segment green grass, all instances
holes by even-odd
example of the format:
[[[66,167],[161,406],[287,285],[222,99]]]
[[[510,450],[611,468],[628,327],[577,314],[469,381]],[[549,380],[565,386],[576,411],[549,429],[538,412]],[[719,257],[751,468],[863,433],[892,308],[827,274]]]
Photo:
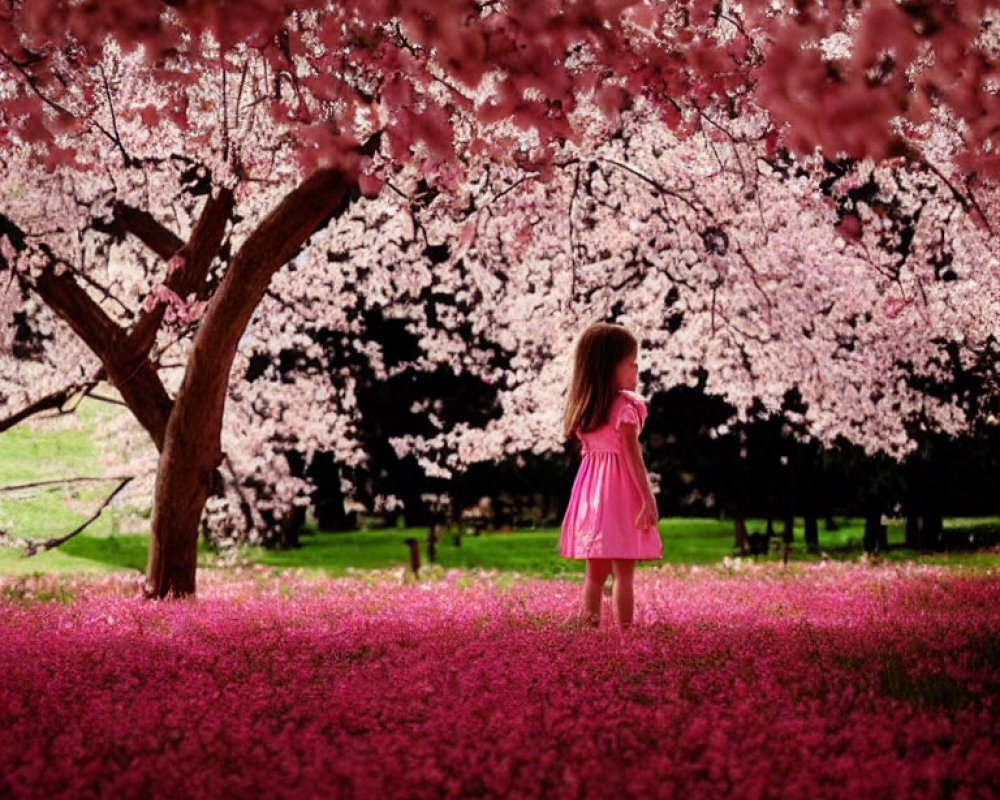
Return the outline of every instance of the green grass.
[[[350,569],[379,569],[409,566],[409,549],[404,540],[411,537],[419,540],[421,564],[427,564],[427,529],[393,529],[345,533],[307,532],[301,536],[302,548],[272,552],[257,547],[246,552],[252,562],[279,568],[302,568],[320,570],[331,576],[344,575]],[[558,531],[549,529],[501,533],[485,533],[479,536],[464,535],[459,546],[455,546],[450,535],[437,545],[437,563],[444,568],[484,568],[548,576],[582,570],[580,564],[559,558],[557,551]]]
[[[422,565],[427,565],[427,529],[394,529],[344,533],[304,531],[299,549],[272,552],[261,548],[246,548],[241,555],[250,562],[279,569],[304,569],[340,577],[352,569],[384,569],[409,566],[409,550],[404,540],[410,536],[419,540]],[[479,536],[465,535],[457,548],[448,534],[437,546],[437,563],[444,568],[483,568],[549,577],[582,572],[583,563],[558,557],[558,529],[542,529],[508,532],[487,532]],[[0,574],[21,575],[36,572],[99,572],[117,569],[143,570],[149,541],[146,534],[115,534],[109,531],[108,519],[103,518],[90,529],[53,551],[25,560],[18,551],[0,548]],[[714,564],[733,554],[733,526],[726,520],[662,519],[659,526],[664,545],[664,560],[649,564]],[[902,530],[896,539],[890,529],[890,548],[883,557],[891,561],[908,561],[983,569],[1000,567],[1000,553],[988,551],[968,551],[927,554],[901,548]],[[821,553],[830,558],[844,561],[860,558],[861,522],[851,521],[836,532],[820,532]],[[805,552],[799,528],[789,556],[795,562],[814,561],[824,556]],[[211,556],[203,552],[202,564],[210,567]],[[774,550],[768,558],[776,561],[780,556]]]
[[[0,434],[0,487],[43,480],[100,475],[104,474],[100,459],[100,451],[95,442],[97,429],[101,422],[124,412],[118,407],[87,398],[79,404],[74,413],[39,418],[17,426]]]
[[[245,552],[250,561],[278,568],[301,568],[320,571],[332,576],[344,575],[350,568],[365,569],[403,567],[409,565],[409,551],[403,540],[412,536],[420,541],[421,563],[427,564],[427,529],[393,530],[344,533],[313,531],[302,533],[300,549],[276,552],[255,548]],[[488,532],[478,536],[464,535],[458,548],[447,533],[437,547],[437,563],[444,568],[482,568],[533,574],[546,577],[583,572],[583,562],[563,559],[558,556],[558,529],[540,529],[506,533]],[[714,564],[733,554],[734,533],[731,521],[711,519],[669,518],[660,521],[659,526],[664,546],[664,559],[646,564]],[[790,552],[790,559],[797,562],[814,561],[824,558],[850,560],[859,558],[862,552],[863,520],[844,520],[837,531],[819,531],[820,553],[807,553],[803,544],[800,520]],[[1000,568],[1000,552],[981,551],[927,554],[903,548],[904,530],[901,524],[889,527],[889,550],[883,555],[887,560],[907,561],[979,568]],[[966,527],[995,524],[995,520],[962,520]],[[764,521],[750,520],[748,530],[764,530]],[[767,558],[778,560],[780,547]]]
[[[0,435],[0,487],[32,482],[104,475],[97,433],[101,421],[122,410],[86,399],[75,414],[16,428]],[[288,552],[246,548],[241,554],[245,560],[278,569],[301,568],[339,577],[352,569],[382,569],[409,566],[409,551],[403,540],[411,536],[419,540],[422,564],[427,564],[427,529],[395,529],[345,533],[305,530],[301,537],[302,547]],[[114,506],[82,533],[55,550],[25,560],[20,550],[0,547],[0,574],[63,573],[145,569],[149,535],[132,530],[136,514],[147,510]],[[437,563],[444,568],[483,568],[549,577],[582,572],[583,563],[558,557],[558,529],[541,529],[463,536],[458,548],[447,533],[437,547]],[[64,535],[88,518],[115,484],[107,483],[69,483],[12,493],[0,491],[0,527],[14,537],[44,538]],[[713,564],[733,554],[733,526],[728,520],[682,518],[661,520],[659,526],[664,545],[664,561],[648,563]],[[929,554],[903,549],[904,533],[901,523],[889,526],[889,548],[884,559],[980,568],[1000,568],[1000,553],[993,551],[967,551]],[[844,520],[837,531],[819,530],[821,552],[831,559],[855,559],[860,556],[863,531],[861,520]],[[797,521],[790,558],[799,562],[824,557],[804,551],[801,520]],[[947,527],[966,529],[998,527],[1000,520],[946,520]],[[763,521],[749,520],[748,531],[763,531]],[[203,551],[201,562],[208,567],[213,559]],[[778,559],[779,544],[769,558]]]
[[[40,539],[62,536],[86,521],[118,481],[70,482],[73,478],[105,476],[106,472],[96,440],[98,425],[110,416],[121,412],[117,408],[86,398],[74,414],[42,419],[18,426],[0,435],[0,488],[45,481],[67,481],[53,485],[0,493],[0,528],[14,538]],[[87,530],[54,550],[25,559],[20,549],[0,548],[0,574],[15,575],[55,572],[103,572],[126,569],[144,570],[148,548],[148,536],[140,533],[118,534],[117,522],[124,511],[113,507],[89,526]]]
[[[285,551],[267,551],[257,547],[246,552],[251,561],[278,568],[301,568],[321,570],[331,575],[342,575],[350,568],[366,569],[405,566],[409,564],[409,551],[403,540],[412,536],[420,541],[421,563],[427,563],[427,529],[392,530],[334,533],[311,530],[301,535],[302,548]],[[507,533],[487,532],[479,536],[463,535],[459,547],[453,546],[451,534],[446,534],[437,546],[437,563],[446,569],[454,567],[496,569],[549,576],[582,571],[583,563],[558,557],[558,529],[537,529]],[[668,518],[660,521],[659,527],[664,545],[664,558],[656,563],[687,564],[714,564],[733,554],[734,533],[731,521],[714,519]],[[864,528],[862,521],[851,521],[834,532],[821,532],[820,538],[828,557],[858,557]],[[798,560],[817,560],[821,555],[806,553],[801,543],[801,526],[795,531],[800,540],[793,546],[792,557]],[[764,529],[764,522],[752,520],[747,524],[750,530]],[[901,527],[898,539],[902,541]]]

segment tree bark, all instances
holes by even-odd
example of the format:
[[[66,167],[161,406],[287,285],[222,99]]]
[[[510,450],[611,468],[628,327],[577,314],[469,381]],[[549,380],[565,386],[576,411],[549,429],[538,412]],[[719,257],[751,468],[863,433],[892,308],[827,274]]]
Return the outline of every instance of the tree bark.
[[[938,550],[944,549],[945,542],[944,539],[943,516],[940,511],[934,510],[926,510],[921,518],[920,535],[920,541],[923,548]]]
[[[782,537],[783,543],[788,544],[792,543],[794,539],[794,517],[788,516],[784,518]]]
[[[876,553],[883,552],[887,547],[887,534],[886,527],[882,522],[880,513],[870,513],[865,517],[865,522],[863,544],[863,548],[866,553]]]
[[[818,520],[816,516],[811,514],[807,514],[804,519],[804,540],[806,547],[809,552],[816,552],[819,550],[818,529]]]
[[[735,540],[734,543],[734,549],[740,553],[745,555],[749,550],[749,542],[748,538],[745,518],[741,515],[734,516],[733,520]]]
[[[169,419],[158,466],[153,505],[152,528],[147,574],[147,594],[152,597],[183,596],[195,593],[196,580],[198,525],[211,484],[213,471],[221,460],[221,429],[229,374],[238,344],[274,273],[294,256],[309,237],[329,217],[343,212],[356,195],[356,181],[338,170],[328,168],[317,171],[289,194],[247,239],[232,260],[199,325],[182,382]]]
[[[32,416],[48,410],[62,410],[71,398],[79,394],[86,394],[96,387],[98,380],[94,380],[73,384],[36,400],[8,417],[0,421],[0,433],[9,430]]]
[[[74,331],[100,359],[109,379],[122,395],[124,401],[160,450],[172,403],[155,370],[144,354],[135,358],[125,333],[99,306],[68,272],[57,273],[54,265],[45,267],[33,287],[39,295]]]

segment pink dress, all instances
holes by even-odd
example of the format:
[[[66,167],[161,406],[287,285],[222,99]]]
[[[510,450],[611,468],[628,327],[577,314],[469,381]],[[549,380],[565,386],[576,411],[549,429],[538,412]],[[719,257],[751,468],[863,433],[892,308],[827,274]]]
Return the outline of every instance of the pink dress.
[[[641,509],[642,499],[630,475],[626,460],[625,441],[619,426],[625,421],[642,427],[647,413],[644,401],[634,392],[620,391],[613,402],[607,423],[595,430],[578,435],[582,442],[582,459],[561,529],[560,552],[563,557],[579,559],[595,558],[652,559],[662,558],[662,546],[657,528],[638,529],[634,522]]]

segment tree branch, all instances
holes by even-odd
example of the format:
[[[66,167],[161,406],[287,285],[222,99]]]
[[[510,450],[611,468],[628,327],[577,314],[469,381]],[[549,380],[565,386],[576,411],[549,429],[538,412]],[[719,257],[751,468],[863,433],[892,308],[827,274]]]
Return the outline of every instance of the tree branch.
[[[71,398],[81,393],[87,394],[97,386],[100,380],[100,374],[94,378],[82,383],[74,384],[40,398],[12,415],[0,421],[0,433],[10,429],[14,427],[30,417],[42,412],[54,409],[61,411]]]
[[[64,478],[31,482],[23,484],[18,484],[0,487],[0,493],[12,493],[32,489],[50,486],[63,485],[71,483],[79,483],[108,482],[109,480],[128,481],[132,480],[132,477],[116,476],[101,476],[97,477],[86,477]]]
[[[53,263],[49,263],[33,283],[33,288],[52,310],[68,323],[74,331],[100,359],[109,378],[121,394],[129,408],[150,435],[158,449],[161,449],[172,402],[156,372],[144,354],[136,358],[129,345],[125,334],[75,281],[69,273],[57,274]]]
[[[206,203],[188,243],[173,254],[184,259],[183,267],[166,276],[164,285],[183,299],[193,292],[202,293],[210,266],[218,252],[225,233],[225,229],[234,205],[234,198],[230,189],[222,188],[215,198],[210,198]],[[144,312],[128,336],[128,345],[133,352],[132,359],[145,358],[151,350],[166,309],[161,302],[152,311]]]
[[[619,168],[633,175],[654,188],[660,193],[671,197],[683,203],[696,213],[703,213],[710,219],[715,219],[710,209],[703,206],[699,208],[697,204],[677,191],[670,189],[657,180],[626,164],[614,159],[600,158],[598,160]]]
[[[120,133],[118,128],[116,112],[115,111],[109,83],[107,76],[102,65],[98,65],[110,113],[113,133],[112,139],[122,154],[125,167],[129,166],[131,160],[121,140]]]
[[[27,540],[25,557],[31,557],[45,551],[58,547],[84,530],[98,518],[118,494],[133,480],[132,476],[121,479],[119,484],[102,503],[92,516],[74,530],[62,537],[55,537],[43,540]]]
[[[38,87],[38,81],[36,76],[29,74],[22,64],[15,60],[5,50],[0,50],[0,56],[14,67],[22,76],[30,88],[40,100],[43,103],[51,108],[56,114],[64,119],[76,119],[76,117],[68,110],[44,94]],[[39,58],[35,60],[41,60],[40,56]]]
[[[120,202],[114,203],[113,214],[114,220],[121,225],[123,229],[137,237],[159,256],[165,260],[169,260],[174,255],[184,246],[184,242],[160,223],[149,213],[132,207]]]
[[[76,281],[70,271],[57,272],[57,266],[64,265],[44,244],[40,249],[50,260],[35,280],[20,272],[18,278],[35,290],[48,306],[69,325],[101,361],[107,374],[140,424],[147,430],[158,450],[162,450],[167,424],[173,404],[148,356],[148,351],[136,348],[137,339],[131,339]],[[192,238],[192,272],[176,279],[182,290],[189,280],[194,286],[203,281],[222,235],[232,201],[231,194],[224,190],[215,201],[209,201]],[[134,232],[151,247],[174,254],[180,247],[172,247],[179,239],[154,220],[150,214],[119,205],[115,209],[115,216],[126,229]],[[15,249],[22,251],[28,247],[25,233],[9,219],[0,218],[5,224],[4,232]]]

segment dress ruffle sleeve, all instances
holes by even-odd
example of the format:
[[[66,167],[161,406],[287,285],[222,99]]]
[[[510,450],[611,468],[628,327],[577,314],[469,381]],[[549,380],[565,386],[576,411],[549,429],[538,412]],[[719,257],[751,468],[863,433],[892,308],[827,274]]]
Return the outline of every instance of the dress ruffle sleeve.
[[[628,391],[621,391],[616,398],[612,410],[611,418],[614,428],[617,432],[623,423],[634,425],[641,429],[647,416],[646,404],[639,395]]]

